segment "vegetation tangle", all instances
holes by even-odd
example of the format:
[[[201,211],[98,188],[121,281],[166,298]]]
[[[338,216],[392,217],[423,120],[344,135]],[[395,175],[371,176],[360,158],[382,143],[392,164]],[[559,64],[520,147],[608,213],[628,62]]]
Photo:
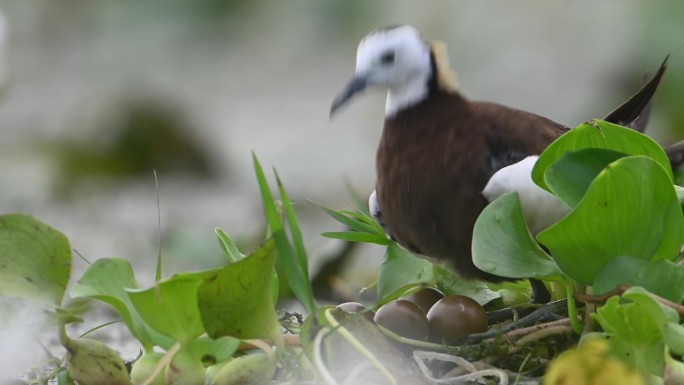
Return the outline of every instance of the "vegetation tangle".
[[[504,194],[486,208],[474,226],[473,259],[480,269],[522,281],[498,285],[463,281],[443,267],[418,258],[391,241],[366,210],[348,211],[323,210],[349,230],[322,234],[327,237],[381,245],[387,249],[376,286],[378,302],[368,307],[358,304],[319,307],[312,291],[304,242],[291,200],[276,173],[279,200],[275,200],[258,159],[253,159],[268,226],[268,236],[260,248],[244,255],[223,230],[215,230],[226,259],[223,267],[162,277],[160,257],[154,286],[139,288],[129,261],[117,257],[93,262],[66,294],[71,268],[71,248],[62,233],[25,214],[0,215],[0,295],[15,298],[9,305],[30,303],[51,314],[59,340],[66,350],[65,358],[44,378],[33,380],[62,384],[297,384],[452,384],[460,383],[523,384],[684,384],[684,327],[680,324],[684,313],[684,267],[679,263],[684,234],[681,194],[664,150],[650,138],[632,130],[597,120],[581,125],[560,137],[541,155],[533,171],[533,180],[568,206],[568,214],[534,237],[527,227],[517,193]],[[118,353],[100,341],[67,335],[65,325],[85,317],[69,305],[78,299],[102,301],[114,308],[142,349],[129,371]],[[305,317],[279,317],[276,309],[281,279],[304,308]],[[542,279],[554,292],[555,301],[541,306],[529,304],[529,286],[522,278]],[[1,320],[12,317],[12,311],[3,311]]]

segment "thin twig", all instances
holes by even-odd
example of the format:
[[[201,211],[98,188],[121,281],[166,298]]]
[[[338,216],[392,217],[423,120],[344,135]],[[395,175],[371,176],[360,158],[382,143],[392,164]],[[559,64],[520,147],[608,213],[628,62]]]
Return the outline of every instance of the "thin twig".
[[[593,295],[576,293],[574,298],[579,301],[587,303],[602,304],[606,302],[610,298],[616,295],[621,295],[631,288],[631,285],[622,284],[609,292],[599,295]],[[680,318],[684,318],[684,306],[671,301],[658,295],[649,292],[650,296],[657,301],[675,310],[678,314]]]

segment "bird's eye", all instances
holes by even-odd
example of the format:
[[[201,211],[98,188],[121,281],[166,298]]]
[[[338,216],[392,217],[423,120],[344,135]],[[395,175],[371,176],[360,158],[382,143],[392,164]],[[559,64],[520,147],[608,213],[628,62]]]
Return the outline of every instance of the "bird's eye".
[[[395,58],[395,52],[393,51],[388,51],[384,53],[383,53],[380,59],[380,63],[385,66],[391,65],[394,64]]]

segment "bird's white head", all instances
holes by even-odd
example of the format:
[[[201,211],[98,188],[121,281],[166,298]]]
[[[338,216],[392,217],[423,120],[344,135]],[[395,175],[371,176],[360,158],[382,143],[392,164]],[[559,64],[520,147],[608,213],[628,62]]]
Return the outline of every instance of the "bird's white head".
[[[373,86],[385,87],[389,90],[386,115],[393,115],[402,108],[422,100],[428,92],[428,82],[432,74],[430,45],[420,34],[416,29],[410,26],[396,26],[373,31],[360,42],[357,51],[355,76],[344,89],[335,99],[331,108],[331,115],[354,95],[367,88]]]

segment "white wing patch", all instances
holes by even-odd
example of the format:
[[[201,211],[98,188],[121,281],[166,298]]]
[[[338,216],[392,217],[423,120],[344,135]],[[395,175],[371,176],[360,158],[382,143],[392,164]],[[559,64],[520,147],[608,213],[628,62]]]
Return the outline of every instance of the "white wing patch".
[[[492,176],[482,192],[486,199],[490,202],[502,195],[509,192],[517,192],[520,198],[523,214],[530,231],[535,235],[557,221],[569,212],[569,208],[553,195],[535,184],[531,177],[532,170],[539,156],[529,156],[519,162],[503,168],[498,171]]]

